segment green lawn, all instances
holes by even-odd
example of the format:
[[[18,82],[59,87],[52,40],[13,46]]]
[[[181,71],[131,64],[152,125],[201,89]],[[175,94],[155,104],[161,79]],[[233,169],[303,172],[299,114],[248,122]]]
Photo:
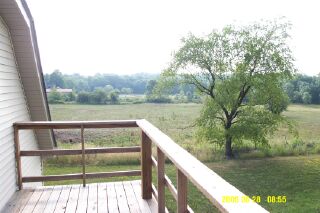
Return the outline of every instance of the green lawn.
[[[261,205],[271,212],[320,212],[320,156],[315,155],[307,157],[283,157],[249,160],[240,160],[206,163],[208,167],[220,175],[240,190],[249,196],[261,196]],[[217,212],[212,206],[211,202],[202,196],[200,192],[191,184],[189,184],[188,202],[195,212]],[[81,172],[81,166],[69,166],[63,167],[60,165],[47,165],[44,166],[46,175],[52,174],[75,173]],[[91,172],[111,171],[124,170],[139,169],[139,165],[110,165],[104,166],[89,166],[87,170]],[[270,203],[266,202],[267,196],[287,196],[287,203]],[[166,172],[173,182],[176,182],[174,166],[170,165],[166,165]],[[139,177],[133,178],[123,177],[125,178],[114,178],[95,180],[91,180],[95,182],[100,181],[114,181],[136,179]],[[172,197],[167,196],[167,200],[168,206],[171,211],[175,210],[174,202],[172,202]],[[61,181],[60,184],[81,183],[78,181]]]
[[[249,196],[261,196],[261,205],[272,212],[320,212],[320,155],[308,155],[320,152],[320,106],[313,106],[291,105],[284,114],[295,123],[301,139],[300,141],[296,141],[288,134],[288,130],[283,127],[274,135],[270,137],[270,149],[259,151],[251,149],[239,151],[239,159],[228,161],[221,159],[221,149],[211,144],[198,144],[193,136],[196,130],[192,125],[200,110],[202,105],[194,104],[139,104],[135,105],[50,105],[53,120],[83,120],[136,119],[145,118],[155,125],[198,158],[206,163],[206,165],[236,187]],[[139,144],[139,131],[133,129],[127,130],[119,129],[115,130],[85,130],[87,146],[127,146]],[[88,157],[88,171],[94,172],[139,169],[139,155],[127,155],[123,156],[117,155],[95,155]],[[64,156],[47,159],[44,165],[45,174],[77,173],[81,171],[80,161],[79,157]],[[209,201],[203,197],[196,188],[189,184],[189,205],[197,212],[216,212]],[[57,131],[59,147],[79,147],[79,131]],[[266,203],[267,196],[286,196],[288,201],[284,203]],[[175,184],[175,168],[170,164],[166,164],[166,172]],[[167,201],[170,210],[175,211],[175,205],[171,198],[168,194]],[[284,157],[262,158],[266,156],[284,156],[287,155],[305,155],[303,156]],[[128,180],[132,178],[99,180],[100,181]],[[61,184],[78,183],[77,181],[62,181]]]

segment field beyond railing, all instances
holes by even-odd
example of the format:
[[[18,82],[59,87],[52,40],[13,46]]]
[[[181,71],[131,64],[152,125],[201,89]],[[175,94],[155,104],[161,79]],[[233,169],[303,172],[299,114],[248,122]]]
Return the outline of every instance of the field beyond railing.
[[[146,120],[118,120],[116,121],[71,121],[35,122],[20,122],[14,123],[14,130],[16,153],[16,159],[18,179],[18,186],[21,190],[24,182],[32,182],[53,181],[77,179],[82,179],[85,187],[87,178],[96,178],[126,176],[141,176],[141,193],[143,199],[151,199],[152,195],[157,199],[158,205],[158,212],[165,212],[165,188],[167,186],[177,204],[177,212],[193,212],[191,208],[187,205],[187,184],[189,180],[192,183],[222,212],[268,212],[218,175],[177,144],[165,134]],[[81,129],[81,149],[26,150],[20,150],[19,137],[19,130],[25,130],[27,129],[31,130],[42,129]],[[21,157],[36,156],[47,156],[50,155],[82,155],[82,173],[73,174],[42,176],[30,176],[24,177],[21,172]],[[85,148],[84,131],[87,128],[132,128],[137,127],[141,129],[141,146],[125,147]],[[129,153],[131,152],[141,152],[141,170],[89,173],[86,172],[86,154]],[[173,185],[171,181],[165,173],[165,160],[167,157],[177,169],[177,188]],[[157,188],[152,183],[152,166],[156,167],[157,175]],[[238,197],[240,202],[229,202],[223,199],[227,197]],[[152,156],[152,143],[156,146],[157,159]],[[247,197],[246,202],[241,202],[242,197]]]

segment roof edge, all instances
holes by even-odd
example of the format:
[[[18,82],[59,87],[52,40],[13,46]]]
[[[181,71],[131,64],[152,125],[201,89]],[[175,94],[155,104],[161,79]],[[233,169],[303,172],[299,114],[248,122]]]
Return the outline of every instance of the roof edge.
[[[47,117],[50,122],[52,120],[49,106],[48,101],[45,84],[43,73],[43,71],[41,63],[40,54],[37,38],[35,26],[33,17],[26,1],[27,0],[20,0],[28,18],[30,23],[31,34],[31,38],[34,46],[34,50],[36,58],[37,64],[38,73],[39,73],[42,90],[42,93],[45,100],[45,104]],[[57,147],[57,144],[55,136],[53,131],[51,128],[51,137],[55,147]]]

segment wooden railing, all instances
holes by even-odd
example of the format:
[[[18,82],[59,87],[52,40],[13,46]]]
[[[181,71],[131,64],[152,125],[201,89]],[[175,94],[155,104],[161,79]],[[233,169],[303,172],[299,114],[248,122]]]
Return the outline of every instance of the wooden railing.
[[[230,202],[223,202],[223,197],[227,196],[240,198],[245,197],[245,195],[214,172],[177,144],[161,131],[146,120],[126,120],[124,121],[110,121],[56,122],[19,122],[14,124],[15,139],[18,176],[18,185],[21,190],[22,183],[27,182],[55,180],[78,179],[82,179],[85,186],[87,178],[115,177],[116,176],[136,176],[141,175],[141,193],[143,199],[151,199],[153,195],[157,199],[158,205],[158,212],[165,212],[165,188],[167,186],[177,204],[177,212],[193,212],[187,203],[187,185],[189,180],[193,184],[222,212],[267,212],[266,210],[251,200],[244,202],[240,201],[236,203]],[[42,150],[20,151],[19,138],[19,129],[81,129],[81,140],[82,148],[77,150]],[[22,177],[21,170],[21,156],[67,155],[78,155],[82,154],[82,161],[83,169],[82,174],[55,175],[47,176]],[[141,130],[141,147],[122,147],[102,148],[86,149],[84,141],[84,128],[127,128],[129,127],[139,127]],[[86,173],[85,168],[85,154],[108,153],[124,153],[126,152],[141,152],[141,171],[124,171],[97,173]],[[177,189],[165,173],[165,160],[167,157],[177,169]],[[157,188],[152,183],[152,166],[156,167],[157,175]],[[152,143],[156,146],[157,159],[152,156]]]
[[[124,120],[122,121],[89,121],[77,122],[70,121],[66,122],[62,121],[56,122],[18,122],[14,124],[14,129],[16,153],[18,184],[19,189],[22,189],[23,183],[28,182],[56,181],[65,180],[82,179],[84,187],[86,184],[86,179],[95,178],[117,177],[122,176],[141,176],[141,170],[121,171],[110,172],[88,173],[86,171],[86,162],[85,155],[88,154],[115,153],[128,153],[133,152],[140,153],[140,146],[128,147],[116,147],[94,148],[85,148],[84,131],[87,128],[122,128],[137,127],[136,120]],[[80,129],[81,139],[81,149],[66,149],[44,150],[20,150],[19,137],[19,130],[31,130],[40,129]],[[74,174],[55,175],[43,176],[33,176],[23,177],[21,167],[21,157],[32,156],[49,156],[52,155],[82,155],[82,173]]]

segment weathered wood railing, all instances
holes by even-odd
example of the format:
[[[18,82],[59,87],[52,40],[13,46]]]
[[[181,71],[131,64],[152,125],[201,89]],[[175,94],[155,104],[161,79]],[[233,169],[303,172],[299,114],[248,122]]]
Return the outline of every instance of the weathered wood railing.
[[[268,212],[253,201],[247,202],[228,203],[223,201],[223,196],[244,197],[245,195],[214,172],[177,144],[161,131],[146,120],[127,120],[125,121],[112,121],[56,122],[19,122],[14,124],[15,134],[16,153],[18,176],[18,185],[21,190],[23,182],[74,179],[83,179],[84,186],[86,178],[114,177],[115,176],[134,176],[141,175],[141,193],[143,199],[151,199],[152,195],[157,199],[158,205],[158,212],[165,212],[165,188],[167,186],[177,203],[177,212],[193,212],[187,203],[187,186],[188,180],[193,184],[222,212]],[[19,138],[18,132],[22,129],[81,129],[81,137],[82,149],[74,150],[42,150],[20,151]],[[59,175],[28,177],[22,177],[21,170],[21,156],[67,155],[72,155],[74,154],[82,155],[82,160],[83,170],[82,174]],[[139,127],[141,130],[141,147],[121,147],[105,148],[85,149],[84,136],[84,128],[126,128],[128,127]],[[85,154],[110,153],[138,152],[141,151],[141,171],[128,171],[96,173],[85,173]],[[177,169],[177,189],[173,184],[167,175],[165,175],[165,158],[169,159]],[[156,167],[157,175],[157,188],[152,183],[152,166]],[[152,155],[152,144],[156,145],[157,161]]]
[[[82,179],[84,187],[86,184],[86,179],[95,178],[100,178],[124,176],[141,176],[141,170],[121,171],[110,172],[88,173],[86,171],[86,166],[85,155],[88,154],[113,153],[121,153],[140,152],[140,146],[128,147],[116,147],[94,148],[85,148],[84,129],[89,128],[122,128],[137,127],[135,120],[124,120],[122,121],[85,121],[81,122],[75,121],[76,122],[69,121],[67,122],[63,121],[55,122],[18,122],[14,124],[16,155],[18,183],[19,189],[22,189],[22,183],[27,182],[57,181],[62,180]],[[67,149],[45,150],[20,150],[19,137],[19,130],[31,130],[40,129],[80,129],[81,133],[81,149]],[[30,156],[49,156],[51,155],[82,155],[82,173],[74,174],[55,175],[43,176],[33,176],[23,177],[21,170],[21,157]]]

